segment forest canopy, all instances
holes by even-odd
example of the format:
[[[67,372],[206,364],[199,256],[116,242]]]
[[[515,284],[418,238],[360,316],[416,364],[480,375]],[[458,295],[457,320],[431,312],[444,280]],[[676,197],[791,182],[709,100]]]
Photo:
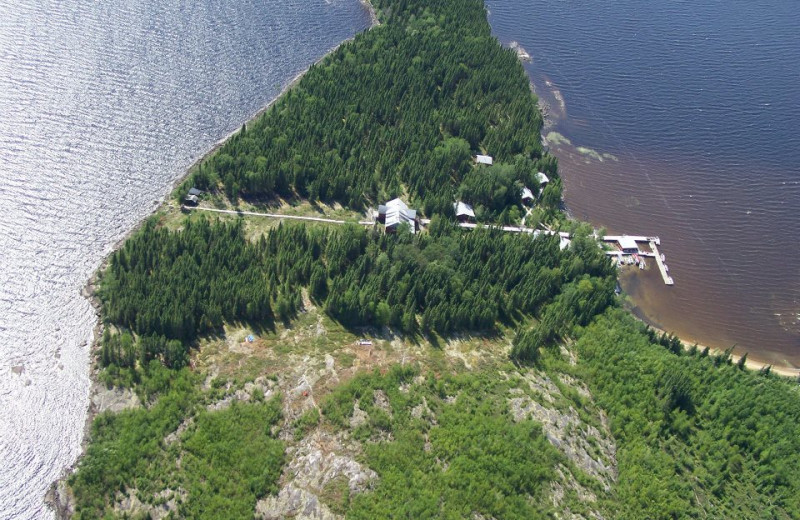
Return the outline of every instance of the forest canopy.
[[[407,193],[428,215],[452,213],[451,204],[457,194],[498,214],[506,205],[519,202],[521,185],[539,191],[534,175],[540,170],[557,179],[556,159],[543,151],[540,138],[542,118],[528,80],[514,52],[499,46],[490,32],[482,2],[474,0],[408,1],[374,1],[385,24],[359,35],[306,73],[303,79],[262,116],[242,129],[202,166],[190,182],[203,190],[221,182],[230,198],[304,197],[312,201],[337,201],[356,210]],[[473,156],[485,152],[507,167],[475,174]],[[458,190],[470,175],[490,176],[499,187],[483,187],[476,178]]]
[[[135,333],[137,340],[127,333],[104,339],[100,363],[127,369],[157,359],[177,369],[184,365],[190,345],[197,336],[219,330],[225,322],[243,321],[269,328],[275,318],[289,321],[302,305],[300,290],[306,286],[310,295],[333,318],[347,326],[390,325],[409,334],[436,332],[443,335],[458,331],[492,330],[498,321],[509,323],[539,313],[547,303],[544,324],[548,329],[536,348],[566,334],[572,323],[585,323],[613,301],[614,269],[598,247],[560,249],[557,236],[512,235],[486,229],[467,233],[449,224],[434,226],[435,233],[388,235],[354,225],[326,229],[284,224],[253,242],[245,238],[241,221],[230,223],[202,221],[187,222],[183,230],[173,233],[150,222],[111,257],[99,294],[104,303],[104,317],[116,326]]]

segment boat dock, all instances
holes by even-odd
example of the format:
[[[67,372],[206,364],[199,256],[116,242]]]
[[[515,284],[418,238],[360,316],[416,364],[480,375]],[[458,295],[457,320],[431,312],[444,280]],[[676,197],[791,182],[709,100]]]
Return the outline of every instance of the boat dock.
[[[649,244],[652,250],[661,274],[665,284],[670,286],[675,284],[671,276],[669,276],[666,265],[663,260],[661,255],[658,250],[657,244],[654,241],[650,241]]]
[[[657,236],[648,237],[648,236],[621,235],[620,235],[606,235],[603,237],[603,241],[612,242],[618,242],[624,238],[631,239],[637,242],[651,242],[660,245],[660,238]]]
[[[601,238],[605,242],[609,242],[618,244],[619,249],[607,251],[607,255],[617,258],[619,265],[624,265],[623,258],[625,257],[629,258],[628,263],[635,263],[629,260],[632,256],[636,264],[639,264],[639,258],[654,258],[660,272],[665,285],[670,286],[674,285],[674,280],[669,274],[669,269],[666,264],[664,255],[660,252],[658,248],[661,244],[660,238],[656,236],[614,235],[607,235]],[[640,251],[638,245],[641,242],[645,242],[649,245],[650,251]]]

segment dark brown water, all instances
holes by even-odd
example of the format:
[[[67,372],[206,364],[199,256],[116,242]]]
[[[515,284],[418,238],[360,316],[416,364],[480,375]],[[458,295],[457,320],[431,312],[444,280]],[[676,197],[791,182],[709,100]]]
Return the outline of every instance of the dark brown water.
[[[623,274],[622,283],[641,317],[686,339],[722,349],[737,344],[737,352],[750,352],[750,357],[783,366],[800,366],[800,139],[797,129],[800,122],[800,10],[794,2],[761,2],[621,0],[614,2],[570,2],[551,0],[489,0],[492,29],[502,42],[518,41],[534,58],[526,67],[541,98],[548,105],[550,128],[549,142],[560,161],[567,205],[574,216],[617,233],[659,235],[676,286],[665,287],[657,270]]]

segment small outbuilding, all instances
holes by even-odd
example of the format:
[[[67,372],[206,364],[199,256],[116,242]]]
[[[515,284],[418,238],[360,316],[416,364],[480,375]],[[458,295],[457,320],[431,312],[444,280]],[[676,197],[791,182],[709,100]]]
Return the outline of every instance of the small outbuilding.
[[[623,253],[630,254],[634,254],[639,253],[638,245],[636,241],[631,237],[624,235],[618,239],[618,243]]]
[[[461,201],[454,202],[454,208],[456,219],[460,222],[469,222],[475,220],[475,215],[472,206],[468,204]]]
[[[188,192],[184,199],[184,203],[189,206],[197,206],[199,202],[199,197],[203,192],[195,187],[191,187]]]
[[[550,182],[550,180],[546,174],[542,172],[537,172],[536,176],[536,180],[539,182],[540,186],[544,186]]]
[[[483,155],[477,155],[475,161],[476,159],[476,163],[480,164],[491,165],[493,164],[493,159],[491,156]]]
[[[527,187],[523,187],[522,191],[521,192],[521,199],[523,203],[532,204],[535,200],[535,198],[531,190]]]

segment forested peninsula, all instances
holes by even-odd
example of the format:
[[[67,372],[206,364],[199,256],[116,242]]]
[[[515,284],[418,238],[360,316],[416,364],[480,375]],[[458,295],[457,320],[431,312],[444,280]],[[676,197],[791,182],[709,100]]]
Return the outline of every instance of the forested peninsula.
[[[685,351],[677,338],[656,333],[624,312],[615,293],[616,272],[588,226],[568,220],[562,211],[557,162],[541,145],[542,117],[518,57],[492,37],[482,0],[372,0],[381,23],[328,55],[272,106],[197,165],[172,198],[115,251],[97,277],[95,292],[104,325],[93,363],[103,390],[92,396],[96,410],[83,458],[52,494],[60,518],[302,518],[635,519],[800,517],[800,397],[798,383],[695,348]],[[458,226],[457,200],[470,204],[476,226]],[[570,230],[572,242],[562,243],[557,230]],[[501,224],[538,232],[503,232]],[[406,219],[390,231],[390,219]]]

